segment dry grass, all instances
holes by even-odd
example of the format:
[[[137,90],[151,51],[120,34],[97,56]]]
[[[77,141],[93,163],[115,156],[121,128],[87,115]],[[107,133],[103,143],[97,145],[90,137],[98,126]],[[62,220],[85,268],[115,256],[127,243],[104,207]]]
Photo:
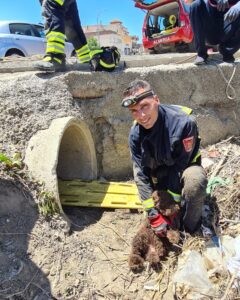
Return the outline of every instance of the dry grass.
[[[214,145],[203,151],[203,157],[207,157],[214,161],[214,163],[208,173],[208,178],[212,178],[218,176],[228,183],[225,186],[217,185],[212,193],[210,201],[212,205],[214,212],[213,224],[216,232],[219,237],[223,235],[229,235],[233,237],[240,235],[240,137],[233,137]],[[205,295],[200,299],[212,299],[229,300],[240,299],[239,278],[236,281],[236,274],[230,274],[226,271],[222,271],[212,275],[209,279],[214,285],[218,291],[218,295],[216,298]],[[196,250],[200,252],[204,249],[205,244],[205,240],[199,236],[195,236],[185,235],[183,242],[182,249],[184,252],[188,250]],[[175,299],[188,299],[189,288],[179,286],[175,288]],[[236,283],[238,283],[238,288],[233,288]],[[172,269],[171,268],[171,272],[177,271]],[[213,154],[214,157],[210,156]]]

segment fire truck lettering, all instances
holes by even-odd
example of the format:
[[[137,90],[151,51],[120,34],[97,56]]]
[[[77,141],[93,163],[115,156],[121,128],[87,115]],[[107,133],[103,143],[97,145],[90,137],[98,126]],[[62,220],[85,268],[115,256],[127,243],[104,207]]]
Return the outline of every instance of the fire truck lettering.
[[[154,40],[154,44],[157,44],[161,42],[166,42],[170,40],[170,38],[168,37],[164,37],[166,38],[162,38],[160,39]]]

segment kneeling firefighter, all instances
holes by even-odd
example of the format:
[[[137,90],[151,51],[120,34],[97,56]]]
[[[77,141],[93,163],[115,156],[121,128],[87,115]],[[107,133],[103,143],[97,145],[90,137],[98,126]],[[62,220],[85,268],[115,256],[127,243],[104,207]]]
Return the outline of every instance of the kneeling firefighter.
[[[87,40],[82,28],[79,16],[76,0],[40,0],[42,8],[42,15],[45,20],[45,30],[47,42],[46,53],[42,61],[34,64],[35,69],[50,71],[64,71],[66,66],[65,55],[65,41],[67,36],[68,41],[72,43],[75,49],[78,59],[80,63],[91,63],[91,59],[97,54],[90,51]],[[118,51],[117,54],[117,59],[109,62],[111,66],[108,69],[109,58],[102,70],[112,71],[116,66],[120,58]],[[97,68],[92,67],[93,70],[97,71]],[[111,57],[115,58],[112,54]]]

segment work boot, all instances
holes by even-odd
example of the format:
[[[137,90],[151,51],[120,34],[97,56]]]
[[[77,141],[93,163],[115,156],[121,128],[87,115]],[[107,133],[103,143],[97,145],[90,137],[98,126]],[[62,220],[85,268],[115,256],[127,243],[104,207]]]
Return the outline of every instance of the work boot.
[[[194,62],[195,65],[203,65],[207,64],[207,58],[208,57],[204,58],[200,56],[197,56]]]
[[[223,62],[230,63],[234,63],[235,61],[235,59],[233,55],[223,55]]]
[[[59,54],[47,53],[44,57],[42,61],[38,62],[35,62],[33,65],[34,68],[42,71],[53,72],[58,72],[65,71],[66,69],[66,64],[65,55],[63,54]]]
[[[201,229],[203,237],[208,238],[210,238],[215,235],[214,229],[212,223],[213,225],[214,219],[214,214],[209,205],[205,203],[202,209],[201,227]]]
[[[220,44],[219,47],[219,52],[223,57],[223,62],[230,63],[234,63],[235,61],[235,59],[232,53],[231,55],[228,50],[227,51],[226,47]]]

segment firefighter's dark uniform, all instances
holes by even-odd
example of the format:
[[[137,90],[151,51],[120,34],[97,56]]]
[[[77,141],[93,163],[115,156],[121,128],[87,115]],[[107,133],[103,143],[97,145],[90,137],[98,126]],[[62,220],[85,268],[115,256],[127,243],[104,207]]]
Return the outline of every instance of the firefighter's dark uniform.
[[[208,0],[196,0],[191,4],[190,11],[190,18],[192,27],[194,34],[195,44],[198,55],[199,56],[205,59],[207,58],[207,54],[206,41],[211,45],[215,45],[219,44],[219,51],[223,56],[223,60],[227,61],[232,58],[234,53],[239,50],[240,46],[240,15],[234,22],[229,22],[224,20],[224,16],[227,11],[223,12],[218,10],[210,4]],[[230,0],[231,4],[236,4],[240,0]]]
[[[190,115],[191,109],[184,107],[172,105],[159,105],[158,119],[151,129],[146,129],[137,123],[132,126],[129,137],[129,142],[133,163],[134,178],[144,207],[147,209],[148,203],[154,190],[167,190],[174,198],[176,202],[180,202],[184,197],[186,213],[183,217],[183,223],[186,230],[193,232],[200,221],[203,203],[206,196],[206,186],[207,182],[206,175],[201,165],[201,156],[199,150],[200,140],[198,136],[198,129],[193,117]]]
[[[81,23],[79,17],[76,0],[40,0],[42,7],[42,14],[45,19],[45,26],[47,42],[46,54],[64,55],[64,51],[65,41],[66,37],[74,46],[78,58],[81,63],[90,61],[90,51],[87,42],[86,37],[82,29]]]

